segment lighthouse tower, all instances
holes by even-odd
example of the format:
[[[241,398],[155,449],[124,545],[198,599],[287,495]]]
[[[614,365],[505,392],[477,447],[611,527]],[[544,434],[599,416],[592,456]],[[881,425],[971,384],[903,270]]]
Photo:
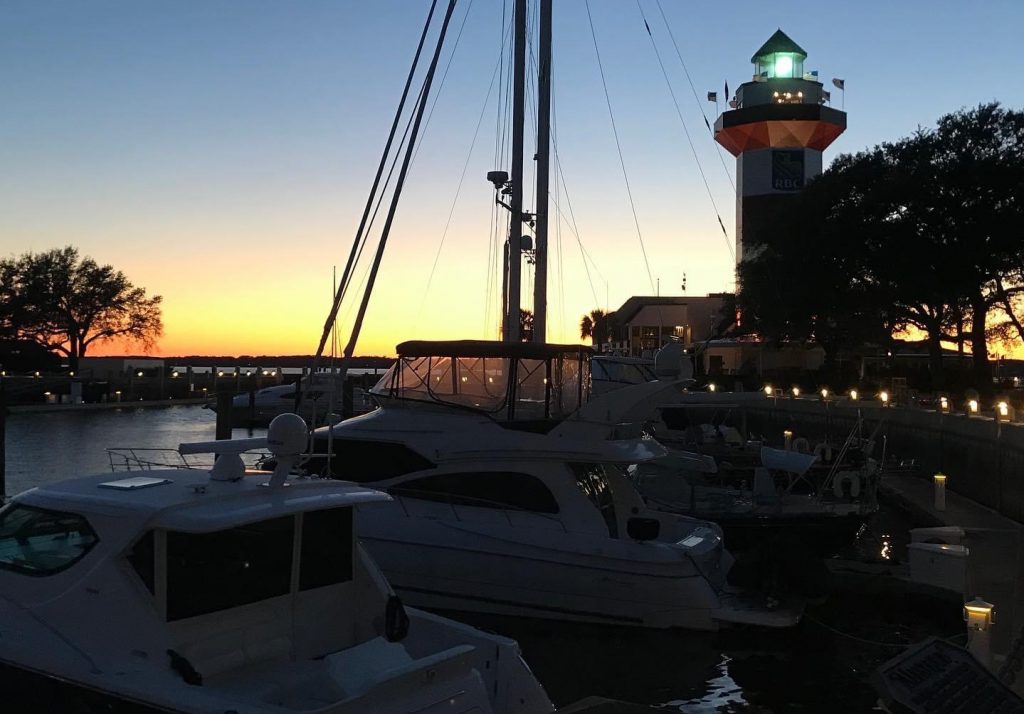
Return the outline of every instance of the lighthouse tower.
[[[737,178],[736,256],[738,263],[756,245],[763,243],[758,236],[759,230],[781,206],[803,188],[806,182],[822,172],[822,152],[846,129],[846,114],[827,106],[829,95],[818,80],[817,72],[805,72],[803,64],[808,54],[779,28],[751,58],[755,68],[753,79],[741,85],[729,105],[732,109],[722,113],[715,122],[715,139],[737,158]]]

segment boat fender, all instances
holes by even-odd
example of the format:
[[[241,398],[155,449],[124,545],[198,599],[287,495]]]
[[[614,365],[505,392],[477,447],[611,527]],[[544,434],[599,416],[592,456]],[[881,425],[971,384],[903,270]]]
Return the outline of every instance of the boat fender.
[[[792,444],[792,450],[805,454],[810,454],[810,445],[808,439],[805,437],[797,437]]]
[[[860,477],[858,473],[853,471],[843,471],[836,474],[834,481],[833,490],[835,497],[842,498],[845,496],[844,490],[844,482],[848,481],[850,485],[849,494],[850,498],[858,498],[861,488]]]
[[[385,637],[390,642],[398,642],[402,640],[407,636],[409,629],[410,621],[403,604],[398,596],[392,594],[387,601],[385,611]]]
[[[826,463],[830,463],[832,460],[832,451],[831,444],[827,442],[819,442],[815,447],[813,453],[817,456],[819,461]]]
[[[174,649],[168,649],[167,653],[170,659],[171,667],[183,680],[187,684],[195,686],[202,686],[203,682],[202,676],[189,661],[189,660]]]

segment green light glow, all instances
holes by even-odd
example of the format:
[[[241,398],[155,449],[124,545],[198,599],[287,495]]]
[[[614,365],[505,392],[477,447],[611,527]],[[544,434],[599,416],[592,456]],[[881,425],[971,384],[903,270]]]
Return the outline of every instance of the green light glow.
[[[775,65],[775,71],[774,73],[776,77],[789,77],[792,75],[793,65],[793,58],[789,55],[780,55],[782,54],[776,56]]]

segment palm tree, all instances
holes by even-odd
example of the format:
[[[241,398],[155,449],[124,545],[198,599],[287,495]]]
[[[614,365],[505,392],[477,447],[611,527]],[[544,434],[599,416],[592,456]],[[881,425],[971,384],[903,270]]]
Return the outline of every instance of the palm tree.
[[[590,313],[583,316],[580,323],[580,332],[581,338],[590,338],[593,346],[599,345],[607,341],[609,324],[608,316],[603,309],[594,309]]]

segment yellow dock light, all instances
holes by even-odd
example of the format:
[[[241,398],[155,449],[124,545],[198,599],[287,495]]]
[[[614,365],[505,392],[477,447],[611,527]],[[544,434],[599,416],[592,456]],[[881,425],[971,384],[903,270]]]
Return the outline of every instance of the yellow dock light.
[[[218,371],[217,374],[218,377],[222,377],[224,376],[224,372],[222,371]]]
[[[142,377],[143,375],[143,371],[138,371],[136,374],[137,377]]]
[[[708,391],[711,392],[715,392],[716,390],[716,384],[714,383],[709,383],[708,386]]]
[[[246,371],[245,375],[246,377],[250,377],[252,373],[250,372],[252,371]]]
[[[40,372],[39,371],[35,371],[34,373],[34,377],[37,378],[41,377],[40,376]]]
[[[1009,406],[1005,400],[998,402],[997,407],[998,415],[1004,419],[1009,416]]]
[[[44,396],[49,397],[51,394],[51,392],[49,391],[45,391],[43,394]]]
[[[990,632],[991,628],[994,623],[994,605],[977,596],[975,598],[964,604],[964,620],[967,624],[968,651],[980,662],[988,668],[992,664]]]
[[[820,391],[821,396],[823,400],[827,400],[829,394],[829,390],[826,388],[822,388]]]
[[[785,449],[787,450],[791,449],[793,436],[793,432],[787,429],[783,431]]]
[[[949,399],[945,396],[941,396],[939,400],[940,410],[943,413],[948,413],[950,410],[950,406]]]
[[[75,376],[75,372],[74,371],[70,371],[69,374],[70,377],[74,377]]]
[[[944,473],[939,472],[933,475],[934,493],[934,506],[937,511],[945,511],[945,497],[947,477]]]
[[[849,392],[849,396],[852,401],[854,401],[858,400],[858,391],[855,389],[851,389]]]
[[[879,398],[883,405],[884,406],[888,406],[889,400],[889,395],[887,391],[880,391]]]
[[[765,395],[770,397],[773,393],[773,389],[771,385],[766,385],[764,388]]]
[[[203,394],[204,392],[205,394],[208,390],[208,388],[204,387],[202,389]]]
[[[792,389],[792,393],[794,397],[794,398],[799,397],[800,393],[800,388],[796,386],[795,385]]]
[[[972,399],[968,401],[968,406],[969,414],[974,415],[978,414],[979,410],[979,403],[977,399]]]
[[[178,378],[179,376],[179,372],[177,371],[173,371],[171,375],[172,378]]]

